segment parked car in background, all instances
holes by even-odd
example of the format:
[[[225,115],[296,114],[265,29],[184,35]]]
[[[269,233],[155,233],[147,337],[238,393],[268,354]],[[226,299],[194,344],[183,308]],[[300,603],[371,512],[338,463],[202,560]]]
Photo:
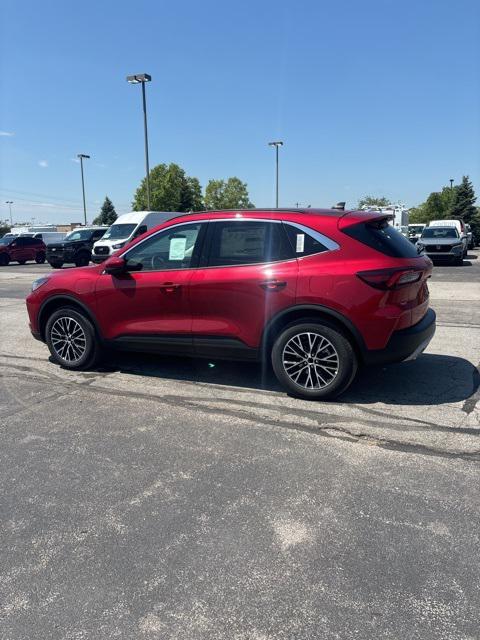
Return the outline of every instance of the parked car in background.
[[[46,247],[42,240],[34,238],[18,236],[10,236],[6,235],[0,239],[0,266],[5,266],[12,262],[17,262],[22,265],[29,261],[34,261],[40,264],[45,262],[46,254]]]
[[[416,245],[417,249],[419,253],[424,253],[432,259],[443,259],[459,265],[463,263],[464,251],[464,244],[456,226],[429,226],[424,229],[420,238]]]
[[[468,249],[472,250],[475,248],[476,244],[476,239],[474,235],[470,225],[466,224],[467,241],[467,245]]]
[[[143,211],[139,212],[132,212],[119,216],[115,222],[106,232],[101,239],[95,243],[92,255],[92,261],[95,263],[101,263],[116,251],[122,248],[132,240],[158,225],[174,217],[181,215],[183,214],[179,212],[154,212]]]
[[[426,227],[426,224],[420,223],[413,224],[408,224],[408,237],[411,242],[415,244],[420,238],[424,228]]]
[[[56,242],[60,242],[64,240],[67,234],[68,233],[62,232],[35,232],[32,237],[40,239],[47,245]]]
[[[70,232],[62,241],[48,244],[46,252],[46,259],[53,268],[60,268],[65,264],[74,264],[78,267],[88,265],[90,261],[94,242],[102,237],[108,227],[104,226],[94,226],[90,227],[80,227]]]
[[[465,258],[467,254],[468,250],[468,246],[467,233],[466,226],[463,220],[459,219],[449,219],[445,220],[434,220],[429,222],[428,227],[454,227],[457,231],[463,246],[463,258]]]
[[[271,361],[278,380],[291,394],[304,398],[325,400],[337,396],[349,387],[361,364],[380,364],[412,359],[424,350],[435,331],[435,313],[430,309],[427,283],[433,264],[427,257],[418,255],[414,246],[388,223],[389,217],[378,213],[309,209],[203,212],[179,216],[129,244],[100,265],[80,270],[67,270],[37,279],[26,302],[33,336],[47,343],[54,361],[68,369],[92,368],[104,347],[232,360]]]

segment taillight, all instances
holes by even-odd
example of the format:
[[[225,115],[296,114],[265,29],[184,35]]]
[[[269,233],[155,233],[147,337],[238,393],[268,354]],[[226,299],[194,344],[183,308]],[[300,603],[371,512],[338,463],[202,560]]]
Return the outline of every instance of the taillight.
[[[400,268],[402,269],[387,269],[367,271],[358,272],[357,276],[367,284],[375,288],[384,290],[395,289],[420,281],[424,272],[423,270],[409,269]]]

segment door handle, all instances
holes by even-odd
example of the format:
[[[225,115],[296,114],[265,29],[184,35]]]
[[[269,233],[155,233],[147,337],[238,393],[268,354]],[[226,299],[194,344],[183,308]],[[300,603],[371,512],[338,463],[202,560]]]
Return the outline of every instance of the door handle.
[[[278,291],[283,289],[286,287],[287,283],[286,281],[270,280],[266,280],[262,282],[261,281],[260,286],[265,290]]]
[[[162,292],[169,293],[174,293],[180,289],[182,285],[171,282],[166,282],[162,284],[159,287]]]

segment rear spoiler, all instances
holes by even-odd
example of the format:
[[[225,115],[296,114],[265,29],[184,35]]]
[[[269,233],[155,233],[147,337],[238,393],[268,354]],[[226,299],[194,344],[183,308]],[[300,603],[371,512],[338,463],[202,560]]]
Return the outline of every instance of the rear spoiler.
[[[350,211],[340,218],[339,219],[337,225],[339,230],[359,224],[367,222],[375,222],[388,221],[393,219],[393,214],[388,214],[370,211]]]

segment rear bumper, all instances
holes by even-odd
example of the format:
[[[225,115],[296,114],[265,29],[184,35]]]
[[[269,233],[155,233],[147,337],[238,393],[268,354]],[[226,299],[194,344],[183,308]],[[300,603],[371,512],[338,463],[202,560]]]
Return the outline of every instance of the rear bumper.
[[[414,325],[405,329],[399,330],[394,332],[386,346],[380,350],[366,350],[363,355],[365,365],[378,365],[403,361],[409,359],[413,359],[417,356],[425,349],[435,333],[436,325],[436,313],[430,308],[421,321]]]

